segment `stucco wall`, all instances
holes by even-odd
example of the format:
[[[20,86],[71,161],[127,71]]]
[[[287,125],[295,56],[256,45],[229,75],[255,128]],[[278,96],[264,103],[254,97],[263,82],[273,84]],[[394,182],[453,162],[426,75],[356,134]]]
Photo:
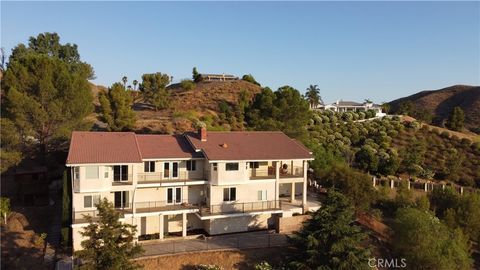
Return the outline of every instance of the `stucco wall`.
[[[306,220],[310,218],[310,215],[297,215],[299,216],[285,217],[277,217],[277,221],[276,223],[277,229],[276,229],[278,233],[292,233],[295,231],[297,231],[302,228],[303,224],[302,223]]]
[[[241,232],[252,230],[266,229],[268,226],[268,220],[271,216],[271,214],[261,214],[263,215],[247,216],[237,217],[221,218],[210,220],[206,223],[205,229],[208,233],[212,235],[228,233]]]
[[[211,205],[216,205],[220,204],[229,203],[223,201],[223,192],[224,188],[236,187],[236,202],[258,202],[258,191],[261,190],[266,191],[267,195],[267,200],[275,200],[275,180],[252,180],[246,183],[238,185],[218,186],[211,186]]]

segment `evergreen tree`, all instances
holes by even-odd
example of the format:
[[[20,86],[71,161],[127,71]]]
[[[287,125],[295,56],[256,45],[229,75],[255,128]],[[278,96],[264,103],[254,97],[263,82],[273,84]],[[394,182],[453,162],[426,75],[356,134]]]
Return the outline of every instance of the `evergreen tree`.
[[[449,129],[457,131],[461,131],[463,129],[464,125],[464,113],[463,111],[459,106],[455,107],[454,108],[450,115],[447,125]]]
[[[98,212],[99,221],[93,221],[91,216],[86,216],[88,224],[80,234],[87,240],[81,241],[82,250],[76,252],[76,255],[81,259],[84,264],[80,266],[80,269],[135,269],[140,268],[139,265],[132,261],[133,258],[143,253],[142,247],[134,242],[135,234],[137,230],[135,226],[123,223],[119,221],[120,214],[114,209],[113,204],[105,198],[96,205]]]
[[[168,108],[169,104],[169,94],[167,90],[166,91],[166,87],[170,82],[170,78],[167,74],[163,74],[159,72],[151,74],[142,74],[142,82],[139,88],[143,94],[144,100],[152,105],[156,110]]]
[[[124,77],[123,75],[122,80],[124,87],[125,90],[127,87],[126,85],[128,81],[128,79],[125,75]]]
[[[23,155],[21,149],[21,138],[16,126],[11,120],[1,117],[1,141],[0,139],[1,146],[1,150],[0,154],[1,160],[1,173],[3,173],[12,167],[17,165],[22,161]]]
[[[421,173],[423,163],[426,151],[426,145],[424,140],[420,140],[413,138],[406,147],[403,152],[402,169],[412,175],[416,176]]]
[[[135,121],[135,113],[132,109],[133,100],[131,94],[123,88],[123,86],[119,83],[114,83],[107,93],[101,92],[99,96],[99,100],[101,105],[101,116],[102,120],[108,124],[108,129],[111,131],[121,131],[130,130],[134,127]]]
[[[320,209],[313,213],[310,219],[305,222],[303,228],[290,239],[295,251],[292,255],[287,265],[292,269],[370,269],[368,265],[368,257],[370,253],[368,248],[362,246],[362,242],[367,236],[362,232],[360,227],[354,224],[355,218],[353,208],[345,196],[332,190],[328,194]]]
[[[248,74],[242,76],[242,80],[252,83],[256,85],[260,86],[260,83],[257,82],[253,76],[254,75]]]
[[[394,252],[400,257],[405,258],[409,268],[416,269],[436,269],[440,270],[455,269],[472,269],[472,260],[469,251],[467,239],[460,230],[451,230],[437,218],[429,212],[413,208],[403,208],[398,210],[395,221],[392,227],[394,232],[394,237],[393,242]]]
[[[44,33],[35,38],[30,38],[29,47],[21,44],[14,48],[9,59],[9,63],[2,80],[2,90],[6,91],[2,108],[3,116],[12,121],[18,129],[24,145],[33,140],[39,143],[41,154],[45,154],[51,149],[58,149],[70,135],[72,130],[81,130],[88,129],[92,124],[85,121],[85,117],[93,111],[93,99],[88,79],[93,78],[93,70],[90,65],[80,61],[80,57],[77,50],[77,46],[69,44],[63,45],[59,43],[59,38],[57,34]]]
[[[196,67],[193,67],[192,74],[192,78],[194,82],[199,82],[201,81],[201,77],[200,72],[199,74]]]

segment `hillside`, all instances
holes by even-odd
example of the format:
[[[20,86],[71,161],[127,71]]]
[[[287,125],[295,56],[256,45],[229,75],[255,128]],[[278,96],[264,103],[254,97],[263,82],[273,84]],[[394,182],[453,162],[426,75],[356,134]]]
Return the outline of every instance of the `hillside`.
[[[133,108],[137,115],[136,129],[143,132],[167,133],[182,132],[192,129],[192,124],[200,119],[212,125],[219,126],[223,124],[219,117],[220,112],[219,103],[224,102],[233,107],[237,105],[241,92],[245,92],[249,99],[261,91],[261,87],[252,83],[241,80],[236,81],[216,82],[202,82],[196,83],[195,88],[187,91],[178,84],[172,84],[166,88],[170,93],[170,106],[168,109],[156,111],[142,101],[139,94],[135,101]],[[98,104],[98,92],[105,87],[92,85],[92,91],[95,97],[95,103]],[[230,129],[227,125],[224,129]]]
[[[402,104],[409,103],[413,104],[413,114],[418,118],[430,114],[433,125],[441,126],[449,116],[454,107],[458,106],[465,112],[465,127],[470,130],[479,133],[480,131],[480,87],[478,86],[455,85],[453,86],[437,90],[422,91],[418,93],[402,98],[390,102],[391,110],[392,113],[398,113]]]

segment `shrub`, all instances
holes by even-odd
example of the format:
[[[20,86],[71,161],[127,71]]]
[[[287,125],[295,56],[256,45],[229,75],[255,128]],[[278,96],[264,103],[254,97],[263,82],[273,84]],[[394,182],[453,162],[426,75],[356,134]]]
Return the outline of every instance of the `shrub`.
[[[186,90],[193,90],[195,88],[195,84],[192,80],[186,79],[185,79],[181,81],[181,84],[180,82],[182,88]]]
[[[201,264],[196,267],[197,270],[222,270],[222,267],[215,265],[211,265]]]
[[[272,270],[273,268],[268,262],[264,261],[263,261],[259,263],[254,266],[254,270]]]
[[[462,138],[461,141],[462,145],[469,146],[473,143],[472,142],[470,139],[466,138]]]
[[[444,138],[450,138],[450,133],[448,131],[444,131],[442,132],[441,132],[440,136]]]
[[[260,83],[257,82],[254,77],[250,74],[245,74],[247,75],[243,75],[242,80],[255,84],[259,86],[260,86]]]

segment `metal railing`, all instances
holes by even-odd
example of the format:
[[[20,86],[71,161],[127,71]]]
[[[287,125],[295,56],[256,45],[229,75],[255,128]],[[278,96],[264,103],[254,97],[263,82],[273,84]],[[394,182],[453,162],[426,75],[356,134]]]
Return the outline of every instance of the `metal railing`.
[[[114,174],[113,177],[112,181],[115,183],[130,182],[132,182],[133,178],[133,174]]]
[[[87,220],[86,216],[90,216],[94,220],[98,219],[99,218],[98,213],[99,215],[99,210],[87,210],[85,211],[74,211],[73,218],[73,223],[80,223],[87,222]],[[133,211],[129,208],[129,204],[128,204],[124,206],[126,207],[120,208],[116,208],[114,209],[122,215],[119,216],[123,217],[125,213],[130,213]]]
[[[135,204],[135,212],[138,213],[147,213],[163,211],[177,210],[186,209],[191,209],[198,208],[198,204],[190,202],[186,199],[184,200],[161,201],[157,201],[137,202]]]
[[[197,180],[206,179],[206,175],[203,172],[199,171],[179,171],[176,173],[170,172],[164,173],[163,171],[161,172],[154,172],[150,173],[148,172],[144,173],[140,173],[136,176],[138,176],[138,182],[156,182],[164,180],[189,180],[187,179]]]
[[[260,211],[274,210],[281,209],[281,201],[277,200],[270,201],[247,202],[243,203],[227,203],[216,205],[211,205],[210,207],[206,206],[200,207],[200,214],[203,215],[221,214],[242,213]]]

